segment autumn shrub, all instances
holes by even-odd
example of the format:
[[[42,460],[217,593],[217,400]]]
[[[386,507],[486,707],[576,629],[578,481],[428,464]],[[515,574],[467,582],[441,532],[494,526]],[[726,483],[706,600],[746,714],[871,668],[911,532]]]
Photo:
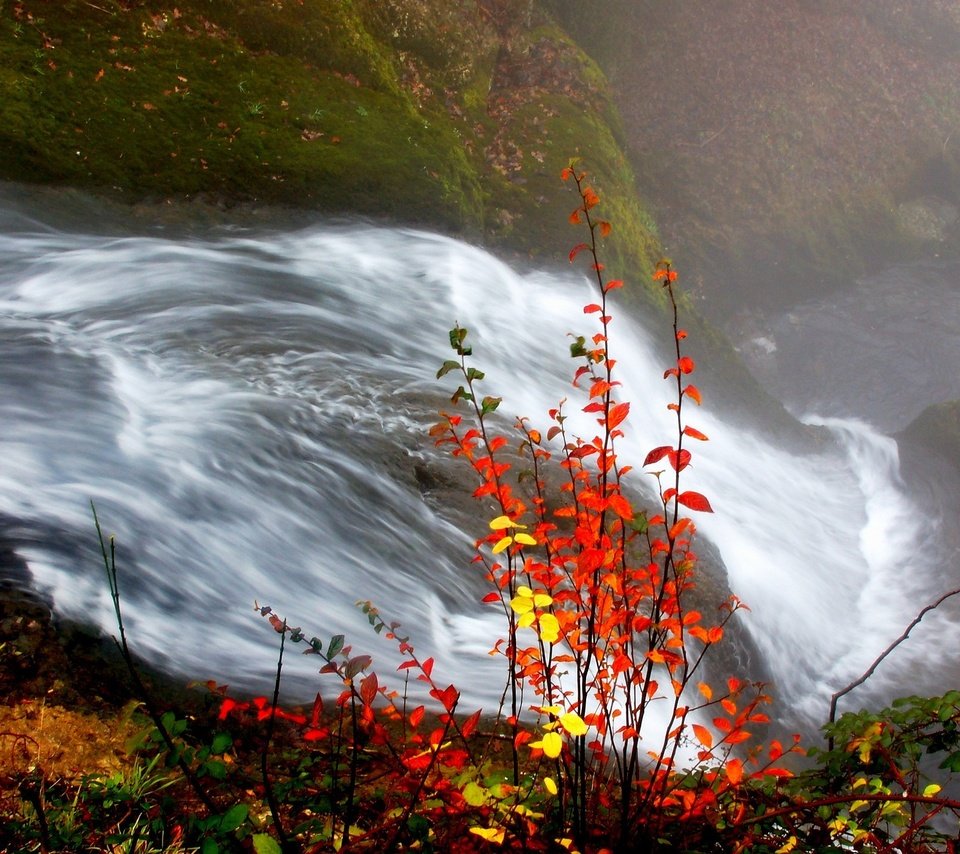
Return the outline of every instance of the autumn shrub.
[[[701,405],[701,392],[690,380],[696,366],[685,350],[675,291],[677,274],[667,260],[655,272],[672,306],[674,350],[663,376],[676,391],[668,408],[676,440],[651,450],[642,464],[655,487],[654,505],[644,510],[628,488],[631,466],[618,459],[618,445],[628,427],[631,403],[621,398],[611,339],[610,296],[624,281],[607,277],[598,247],[612,226],[595,215],[600,197],[574,165],[561,176],[576,188],[578,204],[569,219],[585,229],[587,238],[570,252],[570,261],[585,257],[596,284],[596,299],[583,310],[596,323],[594,334],[577,337],[571,353],[578,363],[573,378],[594,435],[578,435],[571,426],[565,401],[548,413],[549,425],[541,431],[524,418],[515,423],[514,441],[500,431],[497,412],[502,398],[480,392],[484,373],[473,364],[467,329],[457,325],[449,333],[454,356],[439,367],[438,378],[457,377],[451,408],[431,432],[438,444],[466,462],[478,478],[474,496],[489,510],[489,528],[478,540],[475,561],[491,589],[482,602],[503,611],[505,635],[492,641],[493,652],[505,659],[504,703],[486,717],[459,709],[459,690],[433,681],[433,659],[421,659],[398,625],[386,623],[372,603],[362,605],[374,627],[396,642],[405,659],[399,667],[425,683],[437,716],[381,682],[366,655],[354,655],[341,637],[308,639],[267,608],[260,609],[278,631],[325,660],[320,671],[339,678],[344,687],[334,703],[336,724],[320,724],[320,698],[303,737],[314,743],[329,738],[336,772],[329,780],[330,840],[352,846],[408,843],[415,828],[428,828],[427,839],[438,845],[439,817],[479,840],[521,848],[654,845],[668,835],[692,844],[738,808],[746,781],[788,777],[778,760],[794,746],[750,747],[752,728],[768,723],[761,688],[733,675],[708,685],[704,665],[741,603],[732,596],[707,617],[688,604],[697,579],[693,513],[712,512],[708,497],[681,485],[697,444],[708,437],[688,421],[689,407]],[[378,746],[395,802],[386,811],[397,819],[372,829],[359,820],[361,744]]]

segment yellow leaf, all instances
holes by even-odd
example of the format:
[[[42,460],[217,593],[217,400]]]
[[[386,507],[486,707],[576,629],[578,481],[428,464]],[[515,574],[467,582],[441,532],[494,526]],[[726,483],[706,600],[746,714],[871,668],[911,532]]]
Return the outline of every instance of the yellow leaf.
[[[541,614],[538,621],[539,627],[539,635],[543,641],[550,643],[554,643],[559,639],[560,633],[560,629],[559,622],[556,617],[551,614]]]
[[[560,724],[570,735],[577,736],[585,735],[588,731],[588,727],[581,717],[575,712],[568,712],[560,717]]]
[[[505,550],[513,541],[513,536],[505,536],[496,543],[492,550],[492,554],[497,554]]]
[[[538,593],[533,596],[533,602],[535,606],[540,608],[548,606],[553,603],[552,597],[544,593]]]
[[[556,782],[550,777],[545,777],[543,782],[546,790],[552,795],[558,795],[558,788]]]
[[[515,541],[521,544],[533,546],[537,545],[537,541],[531,536],[527,534],[520,532],[515,535]],[[517,527],[523,527],[522,525]]]
[[[776,850],[775,854],[787,854],[795,848],[797,844],[797,839],[795,836],[791,836],[781,847]]]
[[[932,783],[925,787],[922,793],[923,797],[932,797],[939,793],[942,787],[938,784]]]
[[[503,828],[489,828],[471,827],[470,832],[475,834],[486,840],[498,844],[502,844],[505,833]]]
[[[540,741],[530,742],[529,747],[542,750],[544,754],[550,758],[556,758],[561,754],[563,741],[561,736],[555,732],[547,732]]]
[[[848,821],[839,817],[832,820],[828,823],[828,827],[833,831],[836,836],[844,833],[848,830]]]
[[[519,595],[510,600],[510,605],[513,611],[518,614],[525,614],[533,611],[534,605],[532,598]]]
[[[526,628],[531,626],[535,623],[536,616],[532,610],[530,610],[520,615],[519,619],[517,621],[518,628]]]
[[[491,530],[501,530],[515,526],[513,522],[507,515],[501,515],[490,522],[489,526]]]

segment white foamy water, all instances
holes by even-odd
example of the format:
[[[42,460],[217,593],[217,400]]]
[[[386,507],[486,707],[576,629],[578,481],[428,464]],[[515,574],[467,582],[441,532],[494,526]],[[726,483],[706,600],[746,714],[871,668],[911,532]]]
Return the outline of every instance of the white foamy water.
[[[309,635],[346,634],[356,650],[370,651],[383,675],[400,661],[392,647],[372,633],[354,600],[371,598],[466,693],[463,705],[496,706],[502,690],[501,662],[486,655],[501,627],[496,610],[478,603],[487,589],[470,562],[473,538],[484,532],[490,509],[446,506],[430,479],[456,470],[439,461],[426,431],[452,390],[433,376],[450,352],[446,332],[457,321],[468,328],[487,393],[504,396],[505,423],[521,413],[544,425],[546,410],[565,396],[576,411],[568,333],[593,334],[581,305],[593,300],[588,282],[577,276],[517,272],[479,249],[429,233],[364,226],[319,226],[288,232],[218,231],[201,238],[117,237],[43,229],[33,221],[0,235],[0,528],[61,612],[112,629],[112,614],[90,513],[92,499],[107,532],[117,534],[122,592],[135,648],[178,672],[250,688],[265,685],[274,666],[276,636],[253,611],[254,600],[268,603]],[[723,391],[704,388],[705,405],[688,416],[712,441],[697,447],[685,484],[709,496],[716,514],[696,514],[699,530],[720,550],[732,588],[752,609],[743,622],[778,680],[774,690],[791,708],[818,720],[825,713],[830,693],[856,677],[940,587],[930,543],[937,535],[912,507],[899,481],[895,444],[860,422],[823,421],[836,438],[821,454],[793,455],[712,416],[709,400]],[[661,377],[670,354],[654,354],[643,329],[617,316],[612,339],[631,412],[621,458],[639,464],[650,447],[672,442],[668,386]],[[957,641],[955,627],[941,620],[933,631],[919,630],[897,666],[876,679],[881,691],[911,692],[911,661],[938,661]],[[307,697],[319,684],[313,659],[290,659],[290,691]],[[593,425],[583,416],[570,421],[586,434]]]

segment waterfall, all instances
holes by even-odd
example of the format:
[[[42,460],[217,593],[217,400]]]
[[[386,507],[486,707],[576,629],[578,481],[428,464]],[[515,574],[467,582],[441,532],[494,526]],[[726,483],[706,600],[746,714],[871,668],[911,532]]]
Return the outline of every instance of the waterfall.
[[[93,500],[106,532],[117,536],[121,590],[134,649],[176,673],[264,691],[275,664],[277,637],[252,608],[257,600],[321,639],[342,632],[386,676],[400,660],[392,644],[374,635],[354,601],[372,599],[387,620],[400,620],[415,646],[466,693],[463,703],[495,707],[502,689],[502,662],[487,655],[502,627],[496,609],[479,603],[487,588],[470,562],[474,538],[484,532],[490,509],[448,499],[463,471],[442,458],[426,434],[451,391],[434,373],[449,353],[447,332],[456,321],[468,328],[486,393],[501,395],[505,428],[520,414],[544,425],[546,411],[565,396],[576,411],[568,333],[593,334],[582,304],[593,300],[588,280],[578,275],[515,270],[476,247],[430,233],[357,224],[324,224],[285,230],[210,228],[199,237],[52,228],[35,211],[29,218],[10,215],[0,242],[0,455],[0,533],[28,564],[35,586],[51,597],[57,612],[112,630],[112,613],[90,511]],[[731,587],[751,608],[741,621],[777,678],[773,693],[799,713],[821,719],[832,692],[858,675],[939,587],[931,526],[912,506],[899,480],[895,442],[856,421],[824,420],[835,439],[818,454],[795,455],[715,418],[709,404],[724,392],[704,387],[704,407],[688,415],[712,440],[697,449],[685,483],[710,497],[715,515],[696,514],[699,531],[722,555]],[[625,398],[633,404],[620,459],[640,464],[648,449],[672,441],[668,385],[661,377],[670,355],[655,352],[641,323],[617,315],[611,329]],[[919,631],[899,664],[878,681],[884,690],[911,693],[919,662],[937,661],[941,648],[956,648],[956,626],[937,619]],[[290,657],[288,690],[307,697],[321,684],[312,658]],[[585,416],[570,421],[586,434],[592,424]],[[638,470],[629,477],[642,489],[646,476]]]

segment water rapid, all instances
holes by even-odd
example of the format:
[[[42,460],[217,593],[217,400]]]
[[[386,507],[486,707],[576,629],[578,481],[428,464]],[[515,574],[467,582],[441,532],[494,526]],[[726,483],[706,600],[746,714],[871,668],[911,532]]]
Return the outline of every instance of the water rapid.
[[[593,333],[580,307],[594,298],[581,276],[517,271],[477,248],[435,234],[365,225],[319,225],[295,230],[213,229],[198,238],[54,228],[37,214],[8,217],[0,242],[0,534],[28,564],[34,585],[52,598],[56,611],[112,630],[112,614],[89,508],[93,500],[107,533],[116,533],[122,590],[134,647],[176,673],[263,690],[275,663],[276,636],[253,611],[254,600],[267,603],[309,635],[345,634],[356,650],[370,651],[383,675],[399,660],[390,643],[374,636],[354,601],[368,598],[409,631],[415,645],[466,692],[465,704],[495,706],[502,689],[501,664],[487,654],[501,626],[494,609],[478,604],[486,589],[470,564],[472,539],[485,528],[489,510],[447,500],[457,483],[425,433],[450,393],[434,374],[448,354],[447,330],[457,321],[467,327],[488,393],[504,395],[505,425],[521,413],[537,421],[562,397],[573,397],[568,333]],[[899,481],[896,444],[860,422],[823,419],[835,438],[821,454],[793,455],[711,416],[710,399],[723,390],[704,388],[705,406],[690,417],[712,440],[697,451],[686,485],[708,495],[717,513],[698,517],[699,529],[721,554],[732,589],[751,607],[743,622],[776,679],[775,693],[792,708],[819,720],[833,691],[860,673],[941,585],[932,549],[936,527],[916,512]],[[618,316],[613,327],[625,398],[633,402],[628,441],[620,455],[639,463],[650,447],[671,442],[664,363],[640,325]],[[877,677],[878,691],[912,692],[919,662],[945,667],[943,650],[957,647],[956,626],[935,617],[918,631],[898,666]],[[309,696],[319,684],[313,659],[291,657],[287,685],[293,694]]]

